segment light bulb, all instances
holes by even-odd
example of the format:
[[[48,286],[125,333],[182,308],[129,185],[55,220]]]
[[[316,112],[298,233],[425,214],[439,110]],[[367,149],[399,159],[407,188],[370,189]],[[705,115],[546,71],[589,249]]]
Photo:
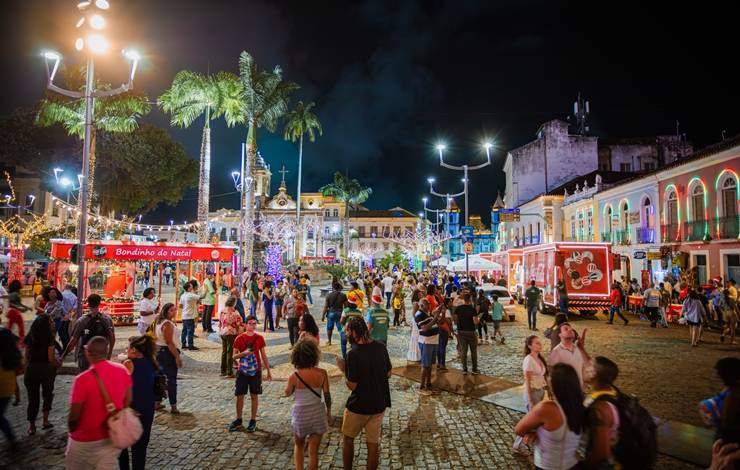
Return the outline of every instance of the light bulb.
[[[81,38],[77,38],[75,42],[75,49],[78,51],[82,51],[82,50],[84,47],[84,40]]]
[[[105,21],[102,15],[97,14],[90,16],[90,26],[95,29],[100,30],[104,28],[105,26]]]
[[[105,53],[108,49],[109,45],[107,40],[103,36],[99,34],[90,34],[87,39],[88,46],[92,52],[100,54]]]

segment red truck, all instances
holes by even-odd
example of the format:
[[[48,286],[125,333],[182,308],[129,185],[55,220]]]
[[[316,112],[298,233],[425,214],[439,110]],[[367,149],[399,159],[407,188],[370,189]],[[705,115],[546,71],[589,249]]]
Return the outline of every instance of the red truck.
[[[544,314],[559,311],[559,297],[556,285],[558,280],[563,280],[568,296],[569,311],[577,311],[583,315],[592,315],[600,310],[609,308],[609,300],[611,289],[612,257],[609,243],[559,242],[523,248],[523,257],[525,290],[533,279],[542,292],[541,310]]]
[[[509,249],[511,250],[489,253],[481,253],[480,256],[500,265],[502,269],[493,271],[493,275],[498,279],[503,278],[506,282],[506,286],[509,290],[510,294],[517,299],[522,299],[523,291],[522,249]]]

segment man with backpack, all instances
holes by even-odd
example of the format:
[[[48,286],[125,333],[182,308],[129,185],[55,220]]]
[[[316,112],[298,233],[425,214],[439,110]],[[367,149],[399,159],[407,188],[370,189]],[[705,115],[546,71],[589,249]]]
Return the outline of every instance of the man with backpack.
[[[657,438],[655,422],[648,411],[640,405],[636,398],[623,394],[614,384],[618,375],[618,367],[614,362],[603,356],[596,356],[593,361],[594,374],[591,380],[592,392],[587,395],[584,405],[587,409],[587,429],[588,437],[585,452],[584,464],[586,468],[614,468],[618,466],[624,469],[652,469],[655,463],[657,454]]]
[[[87,299],[87,305],[90,311],[85,314],[75,323],[71,340],[62,354],[61,363],[69,352],[79,345],[76,350],[76,359],[80,373],[88,369],[89,363],[84,353],[84,348],[90,339],[97,336],[103,337],[107,340],[109,348],[107,358],[110,359],[115,343],[115,333],[112,319],[107,315],[98,310],[102,300],[98,294],[90,294]]]

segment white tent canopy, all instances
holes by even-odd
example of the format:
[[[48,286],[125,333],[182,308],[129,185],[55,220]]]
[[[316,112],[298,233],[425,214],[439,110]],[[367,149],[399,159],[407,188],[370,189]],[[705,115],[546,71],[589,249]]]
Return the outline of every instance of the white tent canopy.
[[[439,258],[430,262],[429,265],[434,267],[441,266],[447,266],[449,263],[449,258],[443,256]]]
[[[483,258],[478,255],[470,255],[468,257],[469,271],[494,271],[496,270],[501,271],[502,267],[499,263],[493,262]],[[466,271],[466,262],[465,257],[448,265],[447,264],[447,269],[454,272],[462,272]]]

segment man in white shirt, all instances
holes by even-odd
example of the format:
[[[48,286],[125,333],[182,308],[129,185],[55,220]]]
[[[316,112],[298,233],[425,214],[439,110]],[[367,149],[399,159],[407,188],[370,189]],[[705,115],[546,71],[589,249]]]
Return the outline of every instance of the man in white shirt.
[[[651,323],[651,327],[655,329],[659,314],[658,310],[660,306],[661,295],[660,291],[655,288],[655,284],[651,283],[650,287],[644,292],[644,304],[646,312]]]
[[[584,385],[583,377],[585,368],[590,361],[590,357],[585,349],[585,340],[587,328],[584,329],[577,342],[575,340],[576,334],[571,325],[567,322],[561,324],[559,334],[560,342],[550,353],[548,360],[550,366],[560,363],[567,364],[574,368],[578,376],[582,389]]]
[[[391,301],[394,279],[389,272],[387,272],[382,280],[384,292],[386,300],[386,309],[390,309],[391,305]]]
[[[194,344],[195,323],[198,315],[198,301],[202,298],[198,294],[193,292],[194,287],[192,282],[186,282],[184,286],[185,291],[180,298],[180,305],[182,309],[182,313],[181,317],[183,325],[183,329],[181,335],[181,343],[182,349],[199,350]]]

